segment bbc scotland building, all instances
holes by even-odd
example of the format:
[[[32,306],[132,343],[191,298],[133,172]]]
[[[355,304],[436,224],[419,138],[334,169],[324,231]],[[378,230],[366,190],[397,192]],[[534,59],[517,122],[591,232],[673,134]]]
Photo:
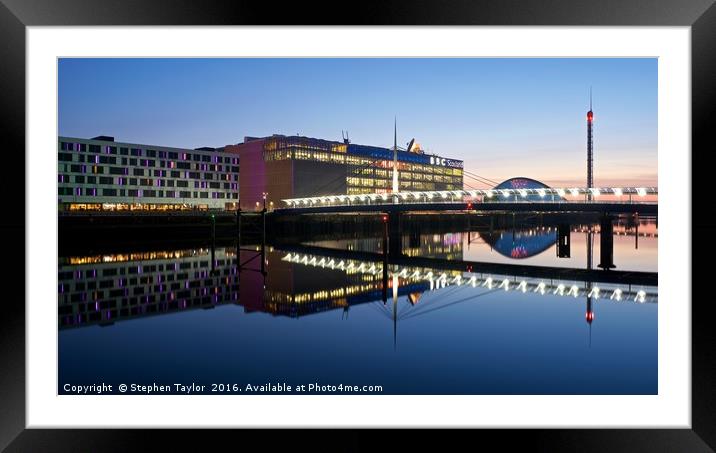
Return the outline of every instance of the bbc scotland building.
[[[275,135],[265,137],[245,137],[244,142],[236,145],[226,145],[226,151],[239,156],[241,164],[240,189],[240,201],[242,210],[262,209],[265,196],[267,208],[284,207],[281,200],[301,197],[326,195],[388,193],[392,191],[393,150],[388,148],[350,143],[346,138],[343,142],[300,136]],[[461,190],[463,186],[463,161],[426,154],[411,141],[406,150],[397,150],[397,161],[399,177],[399,191]]]
[[[101,136],[91,139],[58,137],[58,209],[63,211],[175,211],[221,209],[236,209],[239,195],[239,164],[237,155],[227,153],[221,148],[180,149],[161,146],[116,142],[113,137]]]

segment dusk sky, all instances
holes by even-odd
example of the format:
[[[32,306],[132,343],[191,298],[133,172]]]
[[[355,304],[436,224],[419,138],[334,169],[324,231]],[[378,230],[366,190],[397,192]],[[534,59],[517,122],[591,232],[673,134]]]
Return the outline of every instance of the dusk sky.
[[[657,185],[657,59],[335,59],[60,59],[59,64],[59,135],[86,138],[108,134],[123,142],[190,148],[240,143],[244,136],[300,135],[341,141],[341,130],[348,130],[353,143],[390,147],[393,143],[393,119],[397,116],[399,145],[404,147],[412,137],[430,153],[464,160],[466,170],[499,182],[513,176],[528,176],[554,186],[586,185],[586,119],[591,85],[594,93],[595,186]],[[466,178],[465,182],[474,187],[487,187]]]

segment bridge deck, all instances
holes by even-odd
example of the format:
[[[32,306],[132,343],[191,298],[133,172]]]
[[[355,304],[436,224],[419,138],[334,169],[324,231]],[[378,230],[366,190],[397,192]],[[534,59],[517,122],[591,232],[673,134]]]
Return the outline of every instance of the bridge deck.
[[[615,214],[623,214],[658,215],[658,203],[639,203],[607,202],[498,202],[472,203],[470,208],[466,202],[425,203],[401,203],[338,205],[298,207],[294,208],[281,208],[271,211],[276,215],[322,214],[337,213],[391,213],[425,211],[434,212],[465,211],[478,212],[555,212],[568,213],[585,212]]]

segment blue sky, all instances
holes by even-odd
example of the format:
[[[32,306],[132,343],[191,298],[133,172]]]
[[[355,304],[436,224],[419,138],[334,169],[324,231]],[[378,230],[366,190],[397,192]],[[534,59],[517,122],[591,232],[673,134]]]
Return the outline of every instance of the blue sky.
[[[60,59],[59,64],[59,135],[89,138],[98,135],[112,135],[119,141],[189,148],[240,143],[245,135],[297,134],[340,141],[342,130],[348,130],[354,143],[391,146],[393,141],[393,118],[397,116],[399,145],[404,146],[413,137],[429,152],[464,160],[467,170],[498,181],[514,176],[528,176],[553,185],[583,185],[586,177],[586,115],[591,85],[594,93],[595,185],[657,185],[657,59],[452,59]]]

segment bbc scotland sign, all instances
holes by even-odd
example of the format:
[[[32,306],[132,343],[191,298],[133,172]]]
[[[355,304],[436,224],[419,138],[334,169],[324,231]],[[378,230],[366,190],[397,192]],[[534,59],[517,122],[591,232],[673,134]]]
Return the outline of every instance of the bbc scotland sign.
[[[448,167],[457,168],[461,168],[464,166],[462,161],[443,158],[435,156],[430,156],[430,162],[432,165]]]

